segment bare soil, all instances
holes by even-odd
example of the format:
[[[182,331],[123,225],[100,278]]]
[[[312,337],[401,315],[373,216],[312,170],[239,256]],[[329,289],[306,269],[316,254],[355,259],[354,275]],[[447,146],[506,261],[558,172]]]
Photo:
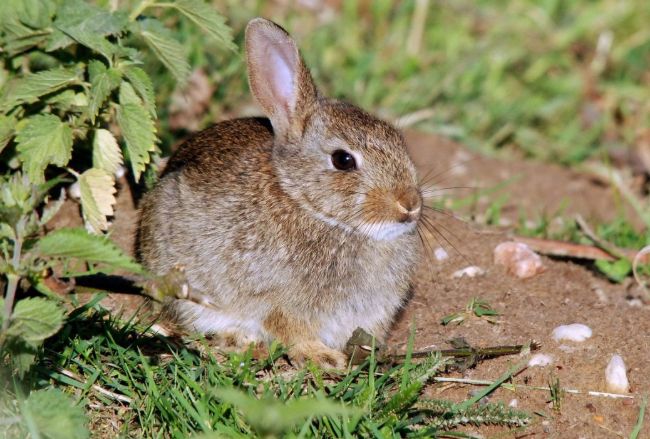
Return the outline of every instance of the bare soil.
[[[415,349],[448,348],[447,341],[461,336],[474,346],[522,344],[534,339],[542,344],[541,352],[555,358],[550,366],[526,368],[511,381],[517,385],[547,386],[551,377],[559,378],[561,387],[589,391],[605,391],[604,370],[612,355],[620,354],[625,360],[634,399],[617,399],[579,394],[565,394],[559,411],[552,409],[549,392],[521,387],[514,391],[499,388],[489,399],[507,404],[516,398],[519,409],[535,413],[533,425],[525,430],[508,431],[498,428],[466,429],[476,435],[503,437],[595,438],[628,437],[637,419],[641,397],[650,393],[650,376],[646,366],[649,360],[650,334],[649,306],[640,299],[642,292],[631,282],[621,285],[611,283],[585,265],[575,261],[544,258],[545,272],[526,280],[515,278],[493,262],[493,249],[499,243],[509,239],[507,227],[485,228],[438,213],[434,218],[438,229],[444,237],[430,243],[432,248],[443,247],[451,257],[441,262],[431,255],[423,260],[415,282],[413,298],[395,325],[389,345],[404,350],[411,326],[415,326]],[[440,187],[472,186],[471,192],[498,186],[496,191],[485,191],[469,209],[478,216],[495,200],[503,202],[504,225],[522,216],[536,220],[542,214],[553,216],[560,211],[566,218],[578,212],[591,221],[606,221],[627,210],[610,187],[589,176],[557,166],[530,162],[516,158],[508,160],[480,156],[450,141],[436,136],[411,132],[407,137],[411,153],[426,181]],[[122,182],[111,236],[125,251],[132,252],[137,211],[127,184]],[[471,318],[461,325],[442,326],[439,321],[445,316],[463,310],[473,296],[484,299],[501,312],[498,324],[492,324],[483,319]],[[521,358],[506,357],[483,362],[473,369],[451,376],[473,379],[495,380]],[[558,343],[552,339],[551,332],[557,325],[582,322],[593,329],[593,337],[582,343]],[[478,387],[462,384],[431,384],[427,390],[431,396],[455,400],[464,399]],[[56,220],[56,227],[78,224],[78,208],[70,202]],[[137,305],[132,296],[114,295],[105,302],[111,308],[127,311]],[[469,265],[478,265],[487,272],[482,276],[453,278],[452,273]],[[646,420],[640,437],[650,437],[650,420]]]

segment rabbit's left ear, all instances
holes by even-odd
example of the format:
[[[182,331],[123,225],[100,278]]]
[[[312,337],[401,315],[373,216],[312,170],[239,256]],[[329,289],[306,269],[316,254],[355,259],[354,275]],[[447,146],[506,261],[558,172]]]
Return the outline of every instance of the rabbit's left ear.
[[[271,122],[276,135],[283,138],[302,135],[306,115],[317,99],[317,92],[310,73],[303,61],[295,42],[285,30],[271,21],[260,18],[249,21],[246,30],[245,43],[249,82],[252,93]]]

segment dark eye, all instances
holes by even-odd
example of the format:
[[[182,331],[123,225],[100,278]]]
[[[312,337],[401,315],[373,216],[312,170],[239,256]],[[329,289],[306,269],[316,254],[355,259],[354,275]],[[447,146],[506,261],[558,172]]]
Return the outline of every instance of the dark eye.
[[[332,153],[331,157],[332,163],[336,169],[345,171],[352,170],[356,169],[356,162],[353,156],[349,153],[343,150],[337,150]]]

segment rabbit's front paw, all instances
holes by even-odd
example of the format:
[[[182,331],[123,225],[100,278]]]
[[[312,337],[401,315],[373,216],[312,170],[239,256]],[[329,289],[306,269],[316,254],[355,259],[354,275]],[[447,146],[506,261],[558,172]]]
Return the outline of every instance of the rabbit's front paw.
[[[341,352],[328,347],[320,341],[311,341],[309,342],[302,342],[295,345],[289,350],[289,356],[291,361],[299,365],[304,365],[307,360],[311,360],[322,368],[329,369],[344,369],[347,365],[347,357]]]

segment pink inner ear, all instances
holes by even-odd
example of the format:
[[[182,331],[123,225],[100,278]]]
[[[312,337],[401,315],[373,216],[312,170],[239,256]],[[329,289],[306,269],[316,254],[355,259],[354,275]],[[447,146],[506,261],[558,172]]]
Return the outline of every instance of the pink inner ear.
[[[280,52],[271,53],[270,65],[271,63],[271,81],[276,97],[285,104],[286,107],[291,107],[293,102],[293,90],[294,86],[292,70],[286,59],[282,55]]]

